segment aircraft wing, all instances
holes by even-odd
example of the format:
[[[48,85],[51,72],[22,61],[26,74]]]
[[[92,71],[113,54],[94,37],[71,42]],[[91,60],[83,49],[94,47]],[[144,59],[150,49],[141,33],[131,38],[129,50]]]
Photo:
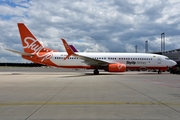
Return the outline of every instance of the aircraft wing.
[[[27,56],[33,56],[33,54],[29,53],[22,52],[10,49],[5,49],[7,50],[14,53]]]
[[[107,66],[109,63],[105,61],[100,60],[91,58],[89,57],[76,54],[75,55],[75,56],[85,61],[83,62],[85,63],[92,66]]]
[[[69,54],[63,59],[65,60],[72,55],[73,56],[78,57],[80,59],[84,60],[84,64],[85,63],[91,66],[107,66],[109,63],[105,61],[100,60],[91,58],[86,56],[80,55],[78,53],[74,53],[74,52],[64,39],[62,37],[62,41],[66,50],[66,52]]]

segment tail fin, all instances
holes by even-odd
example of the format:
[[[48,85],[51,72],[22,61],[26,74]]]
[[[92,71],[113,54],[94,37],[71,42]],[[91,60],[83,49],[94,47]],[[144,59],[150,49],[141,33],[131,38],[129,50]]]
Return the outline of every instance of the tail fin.
[[[48,48],[46,48],[36,39],[36,38],[23,23],[18,23],[18,27],[22,43],[24,50],[24,52],[29,53],[33,53],[31,54],[42,52],[48,52],[52,50]]]

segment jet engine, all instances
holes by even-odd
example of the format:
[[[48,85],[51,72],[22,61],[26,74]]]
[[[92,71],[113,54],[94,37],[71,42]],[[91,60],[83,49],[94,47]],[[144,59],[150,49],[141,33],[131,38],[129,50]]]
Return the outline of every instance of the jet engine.
[[[126,70],[126,65],[124,64],[116,63],[112,63],[114,64],[109,64],[108,66],[108,70],[106,71],[111,72],[125,72]]]

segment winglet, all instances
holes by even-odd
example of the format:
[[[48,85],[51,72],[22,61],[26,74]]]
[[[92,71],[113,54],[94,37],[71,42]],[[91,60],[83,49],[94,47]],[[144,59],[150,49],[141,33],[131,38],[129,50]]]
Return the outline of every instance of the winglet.
[[[63,59],[65,60],[71,56],[71,55],[75,55],[74,51],[72,50],[70,46],[69,46],[65,40],[66,39],[61,38],[67,53],[69,54]]]

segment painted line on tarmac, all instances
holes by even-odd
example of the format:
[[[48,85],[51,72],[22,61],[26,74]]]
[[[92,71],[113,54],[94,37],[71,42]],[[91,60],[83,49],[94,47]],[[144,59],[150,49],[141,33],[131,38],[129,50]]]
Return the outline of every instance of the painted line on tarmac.
[[[180,106],[180,103],[166,102],[158,103],[160,102],[49,102],[44,105],[167,105]],[[45,103],[46,102],[19,102],[15,103],[0,103],[0,106],[12,106],[27,105],[41,105]]]

